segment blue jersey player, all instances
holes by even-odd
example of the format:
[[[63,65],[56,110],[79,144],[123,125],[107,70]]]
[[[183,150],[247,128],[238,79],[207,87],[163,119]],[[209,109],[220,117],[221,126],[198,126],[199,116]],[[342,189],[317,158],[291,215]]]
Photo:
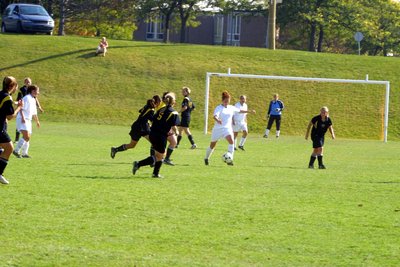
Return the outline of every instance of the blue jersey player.
[[[282,101],[278,99],[280,98],[279,97],[278,93],[273,95],[273,100],[270,102],[269,107],[267,114],[268,122],[267,127],[265,131],[264,138],[268,138],[270,131],[271,128],[275,120],[276,124],[276,137],[277,139],[280,135],[280,131],[281,121],[282,110],[284,109],[284,105]]]

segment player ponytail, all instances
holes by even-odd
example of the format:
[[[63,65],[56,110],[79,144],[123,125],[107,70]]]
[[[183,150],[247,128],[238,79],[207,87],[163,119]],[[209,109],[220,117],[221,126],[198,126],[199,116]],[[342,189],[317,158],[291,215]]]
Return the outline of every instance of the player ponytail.
[[[11,76],[6,76],[3,80],[2,90],[8,92],[17,87],[18,86],[17,82],[15,78]]]
[[[222,94],[222,100],[223,100],[227,99],[231,97],[229,93],[226,91],[225,90]]]
[[[152,99],[148,99],[147,102],[147,106],[152,109],[155,108],[156,104],[153,98]]]

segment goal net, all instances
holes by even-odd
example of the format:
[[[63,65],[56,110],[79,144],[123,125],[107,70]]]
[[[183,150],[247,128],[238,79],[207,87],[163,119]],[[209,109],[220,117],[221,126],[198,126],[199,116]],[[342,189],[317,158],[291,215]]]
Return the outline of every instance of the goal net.
[[[206,80],[205,119],[204,132],[207,133],[213,125],[212,113],[214,109],[221,101],[221,93],[226,90],[232,95],[231,104],[234,105],[239,99],[239,95],[246,95],[249,109],[255,109],[258,114],[248,116],[249,131],[262,135],[267,123],[266,119],[269,103],[272,99],[273,94],[278,93],[285,105],[285,109],[282,114],[282,123],[281,130],[283,135],[304,135],[308,123],[314,115],[318,115],[321,106],[327,106],[330,111],[330,116],[334,124],[336,135],[342,138],[357,139],[379,139],[387,142],[388,109],[390,86],[389,82],[382,81],[362,80],[313,78],[241,74],[233,74],[229,73],[207,73]],[[270,129],[274,132],[274,128]]]

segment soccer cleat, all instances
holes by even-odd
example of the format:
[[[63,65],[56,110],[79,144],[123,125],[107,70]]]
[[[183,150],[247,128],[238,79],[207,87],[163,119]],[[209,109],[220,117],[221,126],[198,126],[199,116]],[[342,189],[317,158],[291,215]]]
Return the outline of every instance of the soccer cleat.
[[[0,183],[3,184],[8,185],[9,183],[5,178],[5,176],[4,178],[1,174],[0,177]]]
[[[0,148],[0,153],[1,155],[4,151],[4,149],[2,148]]]
[[[136,161],[134,161],[133,166],[132,172],[134,176],[135,175],[137,171],[140,167],[139,168],[139,163]]]
[[[244,147],[242,146],[237,147],[243,151],[245,151]]]
[[[27,153],[26,155],[22,155],[21,158],[31,158],[31,155],[30,157]]]
[[[325,169],[327,168],[323,165],[319,165],[319,169]]]
[[[209,165],[209,160],[208,159],[204,159],[205,165],[209,166],[207,165]]]
[[[191,147],[191,149],[196,149],[197,147],[196,143],[195,145],[194,143]]]
[[[117,152],[117,149],[115,147],[111,147],[111,151],[110,155],[113,160]]]
[[[280,136],[276,136],[277,140],[279,137]]]
[[[268,135],[264,134],[263,137],[264,138],[268,138]]]
[[[235,165],[233,163],[233,161],[229,162],[228,161],[227,165],[231,166]]]
[[[239,149],[235,147],[234,150],[237,151]]]
[[[165,178],[163,176],[159,174],[157,175],[153,174],[152,177],[153,178],[161,178],[159,179]]]
[[[310,169],[314,169],[314,166],[313,165],[309,165],[308,168]]]
[[[169,159],[164,159],[163,162],[164,163],[171,166],[175,166],[175,164]]]
[[[176,150],[178,147],[178,145],[176,145],[175,148]]]
[[[21,158],[21,156],[17,151],[13,150],[13,155],[17,157],[17,158]]]

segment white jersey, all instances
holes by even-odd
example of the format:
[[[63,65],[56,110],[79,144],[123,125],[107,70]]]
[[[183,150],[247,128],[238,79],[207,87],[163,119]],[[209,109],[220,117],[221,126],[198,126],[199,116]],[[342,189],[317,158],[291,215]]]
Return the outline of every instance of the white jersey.
[[[30,94],[27,95],[22,98],[23,106],[21,110],[22,113],[23,111],[24,119],[27,120],[32,120],[33,115],[37,115],[37,112],[36,99]],[[17,119],[21,119],[21,116],[20,111],[17,116]]]
[[[222,123],[220,124],[216,122],[214,128],[232,128],[233,122],[233,117],[235,114],[240,112],[240,109],[239,109],[232,105],[227,105],[227,107],[225,107],[221,104],[222,105],[217,106],[214,111],[214,117],[216,117],[220,119]]]
[[[234,122],[237,123],[245,123],[246,121],[246,119],[247,113],[236,113],[234,116]],[[235,105],[235,107],[242,111],[248,111],[248,107],[246,103],[242,103],[244,104],[242,106],[240,102],[237,102]]]

